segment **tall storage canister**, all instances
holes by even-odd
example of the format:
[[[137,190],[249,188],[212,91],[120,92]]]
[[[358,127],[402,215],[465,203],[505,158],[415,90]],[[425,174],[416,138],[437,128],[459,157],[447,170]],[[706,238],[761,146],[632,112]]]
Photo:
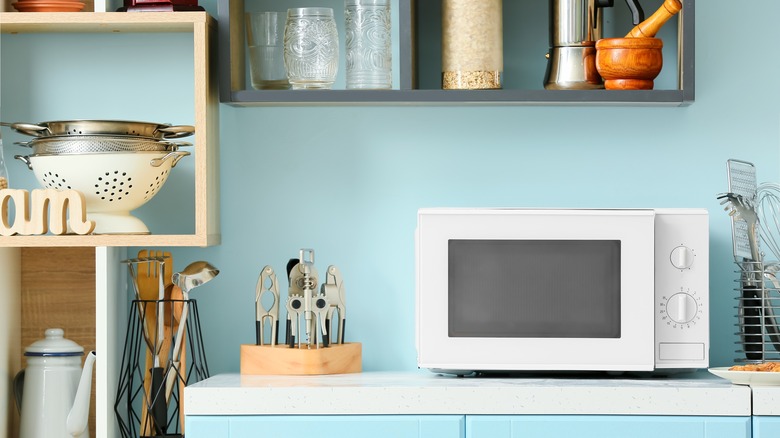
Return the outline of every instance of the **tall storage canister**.
[[[502,14],[502,0],[442,0],[442,89],[502,89],[503,59]]]

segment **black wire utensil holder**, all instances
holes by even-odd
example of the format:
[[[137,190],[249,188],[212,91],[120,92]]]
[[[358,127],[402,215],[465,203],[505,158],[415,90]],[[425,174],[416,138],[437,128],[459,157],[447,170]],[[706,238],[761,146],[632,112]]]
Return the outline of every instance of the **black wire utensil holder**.
[[[745,261],[736,263],[741,268],[737,272],[739,276],[736,299],[737,327],[737,361],[752,364],[758,364],[771,361],[780,361],[780,325],[778,319],[780,312],[780,273],[775,269],[778,265],[772,264],[766,266],[761,262],[749,262]]]
[[[116,399],[114,409],[122,438],[172,438],[184,436],[184,417],[183,388],[187,385],[208,378],[209,374],[196,299],[184,300],[133,300],[128,321]],[[177,315],[181,315],[186,305],[187,310],[180,357],[173,357],[173,346],[178,328]],[[161,326],[157,326],[156,321],[165,321]],[[149,354],[153,358],[149,367]]]

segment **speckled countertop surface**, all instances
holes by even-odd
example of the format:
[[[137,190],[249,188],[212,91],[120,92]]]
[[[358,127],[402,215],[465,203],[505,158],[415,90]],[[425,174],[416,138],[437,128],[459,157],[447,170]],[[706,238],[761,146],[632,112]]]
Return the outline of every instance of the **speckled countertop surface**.
[[[753,406],[753,415],[762,416],[780,416],[780,386],[752,386]]]
[[[368,414],[603,414],[630,415],[706,415],[751,416],[751,387],[734,385],[727,381],[705,373],[662,378],[461,378],[437,375],[429,372],[375,372],[322,376],[254,376],[234,374],[218,375],[186,387],[185,402],[187,415]],[[774,395],[776,401],[780,398],[779,389]]]

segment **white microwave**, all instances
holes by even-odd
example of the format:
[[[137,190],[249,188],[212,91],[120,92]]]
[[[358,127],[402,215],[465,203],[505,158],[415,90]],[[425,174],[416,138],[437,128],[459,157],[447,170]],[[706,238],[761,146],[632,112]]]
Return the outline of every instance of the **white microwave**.
[[[709,237],[708,212],[703,209],[468,209],[434,208],[418,210],[416,237],[416,343],[419,367],[452,374],[523,371],[665,371],[707,368],[709,363]]]

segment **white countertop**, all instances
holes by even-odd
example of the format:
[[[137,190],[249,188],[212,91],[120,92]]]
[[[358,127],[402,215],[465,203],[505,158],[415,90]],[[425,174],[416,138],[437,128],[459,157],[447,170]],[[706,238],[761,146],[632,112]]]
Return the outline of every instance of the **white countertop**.
[[[751,416],[751,388],[734,384],[706,373],[687,378],[677,377],[637,379],[625,378],[505,378],[470,377],[460,378],[421,372],[365,372],[356,374],[317,376],[256,376],[233,374],[218,375],[185,388],[186,415],[255,415],[382,414],[577,414]]]
[[[780,386],[752,386],[753,402],[753,415],[762,416],[780,416]]]

